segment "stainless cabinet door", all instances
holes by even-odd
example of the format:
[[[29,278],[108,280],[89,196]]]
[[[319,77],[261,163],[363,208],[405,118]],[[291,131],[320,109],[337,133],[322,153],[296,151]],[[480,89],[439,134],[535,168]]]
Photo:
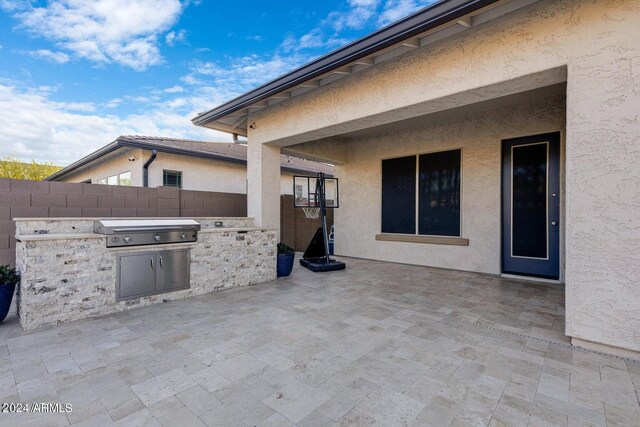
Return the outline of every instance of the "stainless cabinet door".
[[[147,253],[146,254],[124,255],[118,255],[119,267],[117,289],[117,299],[119,300],[143,296],[154,293],[156,281],[156,255]]]
[[[189,250],[171,250],[157,253],[157,273],[156,292],[160,293],[189,288],[190,284],[190,257]]]

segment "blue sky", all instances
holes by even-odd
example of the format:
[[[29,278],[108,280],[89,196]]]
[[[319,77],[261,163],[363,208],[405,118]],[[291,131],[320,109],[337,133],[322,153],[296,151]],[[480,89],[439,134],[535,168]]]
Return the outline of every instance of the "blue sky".
[[[160,0],[58,0],[54,1],[0,0],[0,155],[67,164],[114,140],[120,134],[137,134],[228,141],[229,135],[193,126],[190,121],[198,112],[207,110],[311,60],[426,6],[429,0],[268,1]]]

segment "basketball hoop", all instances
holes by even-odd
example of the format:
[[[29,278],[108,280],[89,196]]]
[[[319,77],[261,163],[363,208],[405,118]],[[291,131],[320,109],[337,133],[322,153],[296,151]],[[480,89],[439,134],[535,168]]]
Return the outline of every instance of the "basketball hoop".
[[[330,258],[330,244],[328,231],[326,213],[328,209],[334,209],[339,207],[338,198],[338,178],[327,178],[323,172],[317,172],[316,177],[304,176],[293,176],[293,201],[294,208],[302,208],[306,219],[319,220],[320,225],[300,261],[301,265],[315,272],[342,270],[346,268],[344,263]]]
[[[307,219],[318,219],[319,217],[320,212],[320,208],[316,207],[302,207],[302,209]]]

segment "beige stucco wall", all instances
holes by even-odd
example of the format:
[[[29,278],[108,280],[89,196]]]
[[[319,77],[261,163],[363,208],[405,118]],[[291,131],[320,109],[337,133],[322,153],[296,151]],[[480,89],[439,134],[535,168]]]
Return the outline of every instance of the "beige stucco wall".
[[[245,164],[232,163],[209,159],[183,156],[159,152],[155,161],[149,166],[149,187],[157,187],[163,185],[163,170],[182,171],[183,189],[202,191],[224,192],[246,194],[247,190],[247,173]],[[149,150],[122,150],[122,154],[109,157],[102,161],[93,162],[91,166],[77,173],[64,177],[65,182],[82,182],[91,178],[93,184],[100,179],[127,171],[132,171],[132,186],[143,186],[143,165],[151,154]],[[282,172],[280,179],[280,194],[293,195],[292,173]],[[135,162],[128,161],[131,156],[135,157]]]
[[[214,160],[174,155],[160,152],[149,168],[149,187],[163,186],[163,170],[181,171],[183,188],[190,190],[241,193],[246,193],[246,166],[242,164],[235,164]]]
[[[335,210],[336,252],[341,255],[495,274],[500,274],[501,232],[501,140],[514,137],[564,130],[565,112],[563,98],[556,97],[552,100],[513,106],[487,112],[432,122],[428,120],[421,126],[383,133],[373,137],[362,138],[346,144],[350,162],[336,167],[336,174],[340,183],[340,208]],[[381,232],[381,159],[462,148],[461,231],[461,237],[469,239],[469,246],[459,246],[376,241],[374,236]]]
[[[77,172],[65,176],[60,180],[66,182],[83,182],[90,179],[92,184],[96,184],[98,180],[129,171],[131,171],[132,186],[142,186],[142,165],[146,160],[143,150],[135,149],[126,149],[121,151],[116,155],[108,155],[105,160],[93,162],[90,166],[83,168]],[[129,157],[136,158],[133,162],[129,161]]]
[[[398,59],[377,65],[327,86],[254,113],[248,120],[255,123],[248,136],[250,143],[286,145],[335,136],[342,133],[444,109],[553,83],[552,73],[542,77],[537,72],[565,70],[567,86],[566,153],[566,331],[568,335],[585,340],[640,351],[640,227],[638,220],[640,208],[640,45],[640,3],[636,0],[543,0],[521,10],[468,30],[463,34],[428,45]],[[350,238],[369,237],[352,234]],[[340,227],[339,213],[335,224]],[[483,264],[482,269],[495,270]]]

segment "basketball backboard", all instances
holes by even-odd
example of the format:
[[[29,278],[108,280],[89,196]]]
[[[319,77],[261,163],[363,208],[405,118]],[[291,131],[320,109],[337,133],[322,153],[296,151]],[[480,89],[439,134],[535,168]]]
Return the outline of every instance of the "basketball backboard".
[[[293,181],[294,207],[298,208],[309,207],[319,207],[319,202],[317,199],[316,191],[317,177],[298,176],[294,176]],[[339,208],[338,183],[338,178],[325,178],[325,204],[326,208]]]

